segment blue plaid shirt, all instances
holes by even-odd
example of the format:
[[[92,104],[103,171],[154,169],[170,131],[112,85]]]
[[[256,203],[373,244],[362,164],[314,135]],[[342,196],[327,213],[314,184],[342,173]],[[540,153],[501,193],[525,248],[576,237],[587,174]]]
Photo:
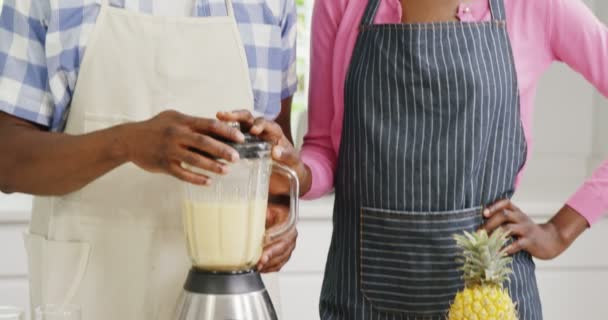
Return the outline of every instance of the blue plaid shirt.
[[[73,95],[80,66],[86,47],[87,41],[98,16],[101,0],[6,0],[0,18],[0,111],[46,126],[53,131],[62,131],[65,125],[65,118]],[[277,116],[280,110],[280,100],[293,95],[296,90],[297,77],[295,72],[296,52],[296,12],[294,0],[233,0],[236,17],[248,60],[255,101],[255,110],[269,118]],[[225,0],[196,0],[193,16],[215,16],[226,15]],[[152,0],[111,0],[113,6],[150,14],[163,14],[154,10]]]

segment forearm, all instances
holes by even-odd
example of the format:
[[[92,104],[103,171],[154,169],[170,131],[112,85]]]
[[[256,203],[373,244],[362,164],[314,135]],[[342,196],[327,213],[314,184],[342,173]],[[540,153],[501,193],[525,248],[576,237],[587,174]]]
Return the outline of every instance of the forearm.
[[[291,116],[292,105],[293,97],[290,97],[283,100],[281,104],[281,111],[276,120],[277,124],[278,123],[287,139],[293,144],[294,143],[292,135]]]
[[[317,199],[325,195],[331,191],[334,186],[334,179],[337,163],[337,157],[331,146],[331,141],[329,137],[311,138],[311,129],[308,135],[301,152],[301,157],[307,169],[308,179],[308,186],[301,189],[304,191],[304,199],[311,200]]]
[[[121,138],[126,127],[121,126],[80,136],[46,132],[28,124],[3,122],[0,126],[0,154],[6,155],[0,158],[0,186],[4,192],[19,192],[40,195],[63,195],[78,190],[109,171],[126,162],[127,156],[127,150]]]
[[[559,247],[562,249],[562,252],[568,248],[585,230],[589,228],[589,225],[587,221],[582,215],[572,208],[566,205],[545,225],[549,228],[553,228],[558,237],[558,241],[561,242]]]
[[[300,176],[300,196],[303,196],[310,192],[310,191],[312,187],[312,174],[311,170],[309,166],[305,164],[303,164],[302,168],[302,172]]]

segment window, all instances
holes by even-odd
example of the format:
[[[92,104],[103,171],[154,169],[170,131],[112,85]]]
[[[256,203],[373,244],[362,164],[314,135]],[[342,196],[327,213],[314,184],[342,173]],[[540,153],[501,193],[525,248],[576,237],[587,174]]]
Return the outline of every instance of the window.
[[[298,86],[298,90],[295,94],[292,109],[292,124],[294,141],[297,147],[301,145],[302,137],[306,130],[306,111],[308,103],[308,75],[309,71],[310,35],[311,19],[314,0],[295,0],[297,5],[298,13],[298,22],[297,29],[298,33],[297,50],[297,62],[298,78],[299,82]]]

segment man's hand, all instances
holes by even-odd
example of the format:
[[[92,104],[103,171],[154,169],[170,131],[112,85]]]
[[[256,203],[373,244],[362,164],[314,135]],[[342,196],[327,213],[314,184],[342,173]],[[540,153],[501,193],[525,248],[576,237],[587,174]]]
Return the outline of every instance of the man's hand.
[[[228,172],[228,166],[217,160],[207,157],[196,151],[201,151],[213,157],[232,162],[239,160],[239,154],[232,148],[224,143],[218,141],[211,136],[220,137],[237,142],[242,142],[245,138],[240,131],[214,119],[207,119],[188,116],[174,111],[166,111],[147,121],[132,124],[128,127],[126,141],[128,141],[128,159],[143,169],[152,172],[160,172],[169,174],[184,181],[199,185],[207,185],[211,183],[209,176],[182,168],[182,163],[211,172],[219,174],[224,174]]]

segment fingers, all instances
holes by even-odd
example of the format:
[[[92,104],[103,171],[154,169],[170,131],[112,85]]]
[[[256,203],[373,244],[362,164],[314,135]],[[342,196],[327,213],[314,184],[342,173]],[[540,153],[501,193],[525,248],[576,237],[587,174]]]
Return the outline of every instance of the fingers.
[[[267,245],[258,264],[258,269],[262,272],[272,272],[279,271],[289,260],[296,246],[296,242],[298,234],[296,229],[294,227],[287,235],[269,245]]]
[[[168,169],[169,173],[175,177],[183,181],[191,183],[197,185],[206,186],[211,184],[211,179],[205,175],[192,172],[181,167],[179,163],[171,163]]]
[[[497,212],[499,212],[504,209],[508,209],[514,211],[519,211],[519,208],[512,203],[510,199],[502,199],[504,200],[500,200],[484,209],[484,215],[487,219],[488,218]]]
[[[224,138],[231,141],[240,142],[244,142],[245,137],[242,132],[238,129],[230,126],[226,123],[215,119],[210,119],[184,116],[188,125],[195,131],[201,133],[213,135]]]
[[[483,227],[488,233],[491,233],[498,228],[507,223],[515,223],[517,219],[517,213],[512,211],[508,209],[502,209],[501,211],[495,212],[490,215]]]
[[[501,228],[507,232],[509,236],[513,238],[513,242],[504,249],[507,254],[512,255],[522,251],[534,251],[535,247],[533,245],[538,229],[534,223],[530,218],[508,199],[498,201],[487,207],[483,213],[487,220],[483,227],[489,234],[499,228]]]
[[[238,121],[247,125],[251,134],[258,136],[274,145],[272,152],[274,160],[290,165],[296,165],[299,161],[299,155],[285,137],[281,127],[276,122],[267,120],[263,118],[259,118],[255,119],[249,111],[245,110],[240,111],[226,112],[221,112],[217,114],[218,119],[225,121]]]
[[[283,223],[286,219],[289,213],[289,207],[280,204],[276,204],[269,202],[268,205],[267,211],[266,228],[269,229],[276,225]]]
[[[259,118],[255,120],[253,125],[250,130],[251,134],[258,136],[274,145],[278,145],[285,136],[280,126],[276,123],[272,121],[269,121],[263,118]]]
[[[258,136],[274,145],[278,145],[283,139],[285,137],[281,127],[275,122],[261,117],[256,119],[248,110],[240,110],[239,111],[225,112],[220,112],[217,114],[217,118],[222,121],[236,121],[240,122],[242,126],[249,130],[251,134]]]
[[[206,153],[211,156],[226,160],[231,162],[235,162],[239,160],[239,156],[238,152],[231,147],[224,143],[220,142],[215,139],[208,136],[202,134],[192,133],[187,133],[183,138],[183,143],[187,146],[200,151]]]
[[[526,234],[526,230],[525,226],[521,224],[510,223],[502,226],[503,230],[510,236],[516,238],[524,237]]]
[[[528,218],[519,208],[513,204],[510,200],[506,199],[507,200],[501,200],[487,207],[483,212],[484,216],[487,220],[483,227],[488,233],[491,233],[498,228],[503,225],[507,223],[519,223],[526,222]]]
[[[263,255],[260,265],[262,272],[268,272],[275,271],[284,265],[288,261],[295,246],[295,244],[288,243],[283,241],[274,244],[266,249]]]
[[[295,244],[292,244],[285,250],[283,254],[268,262],[268,264],[264,267],[263,272],[269,273],[273,272],[277,272],[281,270],[289,261],[295,248]]]
[[[226,112],[218,112],[216,116],[219,120],[224,121],[235,122],[235,121],[240,123],[242,128],[249,130],[253,126],[255,119],[249,110],[239,110],[238,111]]]
[[[229,167],[223,163],[210,159],[199,154],[188,150],[182,150],[178,152],[177,159],[181,162],[194,167],[219,174],[227,174],[229,171]]]
[[[273,159],[281,163],[283,163],[289,166],[294,166],[299,164],[300,160],[298,152],[291,146],[287,147],[287,148],[281,145],[273,146],[272,155]]]
[[[300,163],[299,154],[286,138],[282,129],[276,122],[270,121],[263,118],[259,118],[254,121],[254,124],[249,131],[254,135],[258,135],[263,139],[273,144],[272,155],[273,159],[289,166],[294,166]]]
[[[513,255],[521,251],[529,250],[528,249],[530,242],[530,241],[527,237],[523,237],[521,238],[515,240],[515,241],[505,248],[505,252],[509,255]]]

